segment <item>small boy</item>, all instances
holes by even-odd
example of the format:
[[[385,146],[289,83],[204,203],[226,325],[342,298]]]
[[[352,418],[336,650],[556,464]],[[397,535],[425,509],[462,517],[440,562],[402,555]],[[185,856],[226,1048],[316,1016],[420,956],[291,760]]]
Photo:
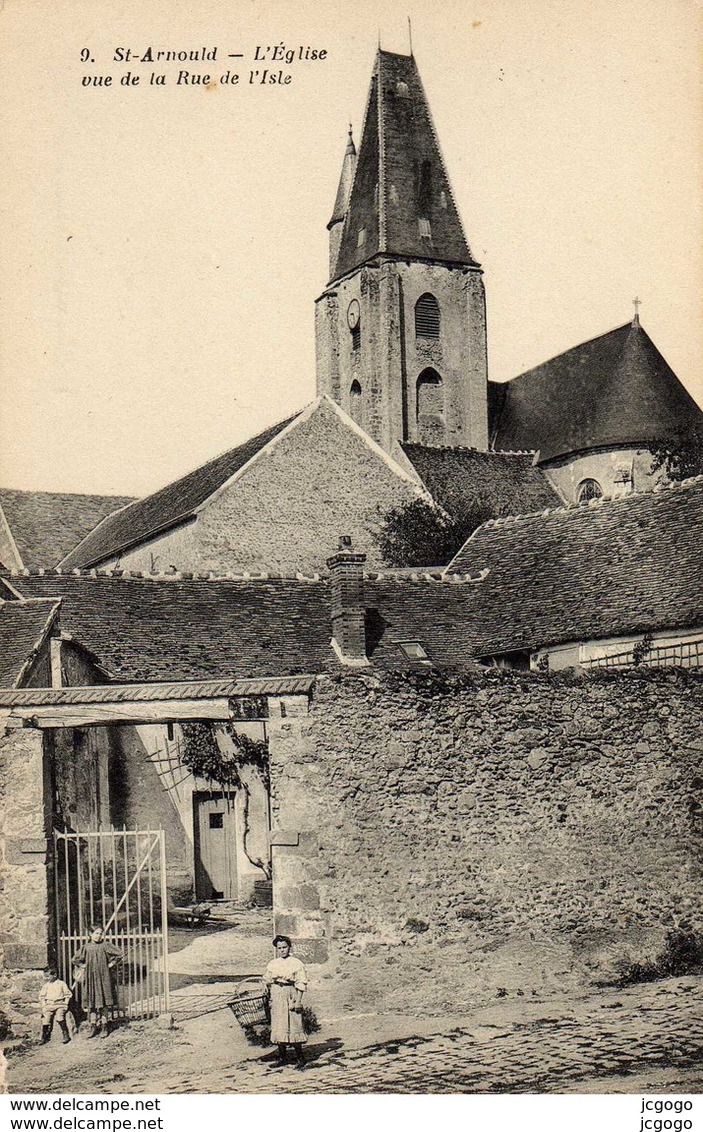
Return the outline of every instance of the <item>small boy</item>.
[[[44,973],[45,981],[40,992],[39,1001],[42,1017],[42,1033],[41,1040],[43,1044],[50,1040],[53,1024],[55,1017],[61,1031],[63,1045],[71,1041],[66,1021],[66,1014],[71,998],[71,991],[65,982],[59,979],[55,969],[47,968]]]

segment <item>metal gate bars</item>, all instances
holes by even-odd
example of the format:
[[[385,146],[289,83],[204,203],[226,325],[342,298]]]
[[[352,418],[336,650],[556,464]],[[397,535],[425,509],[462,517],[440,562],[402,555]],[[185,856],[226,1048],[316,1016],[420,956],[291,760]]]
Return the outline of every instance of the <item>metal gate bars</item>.
[[[107,941],[121,952],[122,960],[114,970],[119,1016],[131,1018],[155,1017],[169,1008],[167,904],[164,831],[109,830],[100,832],[54,832],[54,850],[56,925],[59,973],[80,1000],[80,982],[76,983],[74,969],[75,957],[87,942],[93,927],[102,927]]]

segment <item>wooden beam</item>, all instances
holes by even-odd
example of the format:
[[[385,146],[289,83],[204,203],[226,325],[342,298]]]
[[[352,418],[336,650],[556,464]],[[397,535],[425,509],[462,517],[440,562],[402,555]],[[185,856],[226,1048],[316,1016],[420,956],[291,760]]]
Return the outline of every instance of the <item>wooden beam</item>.
[[[192,720],[215,720],[226,721],[232,717],[228,698],[180,700],[104,702],[89,704],[53,704],[37,706],[13,707],[7,721],[8,725],[33,726],[41,729],[83,727],[92,725],[165,723]]]

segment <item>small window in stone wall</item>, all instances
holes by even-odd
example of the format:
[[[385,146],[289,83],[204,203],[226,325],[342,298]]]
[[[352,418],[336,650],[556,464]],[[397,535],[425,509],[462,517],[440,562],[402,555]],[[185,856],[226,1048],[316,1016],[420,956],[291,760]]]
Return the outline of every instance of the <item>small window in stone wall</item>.
[[[361,327],[359,322],[358,324],[350,330],[351,336],[351,345],[352,351],[356,353],[360,351],[361,347]]]
[[[366,238],[366,230],[363,228],[359,230],[357,240],[357,247],[361,247],[365,244]]]
[[[359,381],[355,379],[352,383],[350,389],[350,414],[353,420],[358,424],[362,424],[362,389]]]
[[[418,224],[420,236],[427,239],[431,239],[431,227],[429,219],[419,217]]]
[[[419,338],[438,339],[440,335],[440,309],[436,298],[430,293],[425,293],[420,297],[415,306],[415,335]]]
[[[584,504],[603,496],[603,490],[598,481],[593,478],[586,478],[579,484],[577,496],[578,503]]]
[[[396,90],[398,97],[405,98],[409,97],[409,89],[408,84],[402,81],[398,81],[396,85]]]
[[[444,411],[444,399],[442,378],[434,369],[428,368],[421,373],[417,381],[417,414],[418,420],[429,417],[442,418]]]

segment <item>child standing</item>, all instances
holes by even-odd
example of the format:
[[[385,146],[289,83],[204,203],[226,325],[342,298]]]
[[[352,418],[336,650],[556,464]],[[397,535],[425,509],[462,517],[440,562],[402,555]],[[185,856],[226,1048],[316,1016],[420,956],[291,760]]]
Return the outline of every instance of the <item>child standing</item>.
[[[75,958],[76,981],[80,983],[81,1004],[88,1014],[90,1026],[87,1037],[93,1037],[99,1031],[101,1039],[107,1037],[109,1029],[109,1021],[118,1003],[113,974],[114,967],[123,960],[122,953],[106,941],[102,927],[96,926],[92,928],[90,938]]]
[[[71,998],[71,991],[65,982],[58,978],[56,970],[48,968],[44,971],[45,981],[40,991],[39,1002],[42,1018],[42,1043],[47,1043],[50,1039],[55,1018],[61,1031],[63,1045],[71,1041],[66,1021],[66,1014]]]

